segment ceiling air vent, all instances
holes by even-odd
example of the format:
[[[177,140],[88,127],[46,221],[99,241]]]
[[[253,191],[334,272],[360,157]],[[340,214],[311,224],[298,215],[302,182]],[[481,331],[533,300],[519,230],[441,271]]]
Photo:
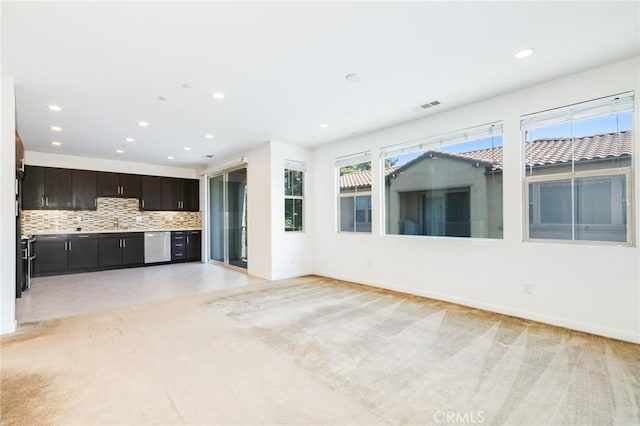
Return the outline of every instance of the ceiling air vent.
[[[423,109],[427,109],[435,106],[440,105],[440,102],[436,100],[437,101],[431,101],[433,102],[426,103],[420,106]]]

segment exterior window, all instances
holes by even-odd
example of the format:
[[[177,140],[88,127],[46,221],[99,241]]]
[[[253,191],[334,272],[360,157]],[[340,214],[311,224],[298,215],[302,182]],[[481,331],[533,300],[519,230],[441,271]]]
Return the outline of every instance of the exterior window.
[[[633,94],[624,94],[523,117],[522,121],[525,143],[527,238],[533,240],[558,240],[631,243],[631,230],[627,220],[630,214],[631,205],[628,185],[632,161],[632,136]]]
[[[385,169],[384,203],[385,209],[385,228],[387,234],[415,235],[469,238],[503,238],[502,179],[503,166],[502,137],[502,124],[495,123],[435,137],[415,143],[383,148],[382,153]]]
[[[303,231],[303,216],[304,201],[303,197],[304,177],[304,172],[300,170],[285,169],[284,172],[285,206],[285,231]]]
[[[339,165],[353,158],[349,156],[347,160],[341,159],[337,161],[337,167],[339,174],[339,213],[338,215],[340,232],[353,232],[370,233],[372,229],[371,185],[372,183],[371,164],[370,160],[358,163],[351,163],[341,166]],[[359,156],[365,158],[371,158],[367,153]]]

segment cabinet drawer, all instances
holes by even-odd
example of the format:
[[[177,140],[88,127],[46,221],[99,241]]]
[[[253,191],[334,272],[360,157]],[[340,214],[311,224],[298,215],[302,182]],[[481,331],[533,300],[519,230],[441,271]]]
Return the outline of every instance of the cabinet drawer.
[[[86,234],[73,234],[69,235],[69,240],[85,240],[96,239],[98,238],[98,234],[94,233],[88,233]]]

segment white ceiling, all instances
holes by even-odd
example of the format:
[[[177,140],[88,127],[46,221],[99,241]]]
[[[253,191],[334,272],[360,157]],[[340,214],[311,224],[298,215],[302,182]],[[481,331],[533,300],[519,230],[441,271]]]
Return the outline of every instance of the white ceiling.
[[[74,3],[56,2],[2,3],[2,72],[15,78],[17,100],[18,130],[28,150],[193,167],[212,162],[203,156],[213,154],[219,158],[269,140],[312,146],[389,126],[587,68],[640,54],[639,2],[547,2],[299,3],[286,2],[244,3],[194,3],[162,2]],[[528,59],[516,60],[512,55],[523,47],[535,47],[536,53]],[[418,106],[435,99],[443,104],[424,112]],[[213,91],[223,91],[227,97],[221,101],[212,98]],[[344,80],[347,73],[359,73],[356,83]],[[47,104],[61,105],[61,112],[48,111]],[[54,124],[64,129],[57,135],[48,128]],[[151,124],[145,130],[136,124],[143,119]],[[63,143],[57,148],[50,144],[54,139]],[[204,137],[208,132],[215,135],[213,141]],[[125,154],[115,154],[124,145]]]

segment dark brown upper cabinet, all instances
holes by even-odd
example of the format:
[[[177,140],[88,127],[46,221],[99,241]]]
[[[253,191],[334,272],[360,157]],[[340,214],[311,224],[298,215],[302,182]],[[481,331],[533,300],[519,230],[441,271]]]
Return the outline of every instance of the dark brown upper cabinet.
[[[161,204],[162,210],[169,211],[179,211],[178,189],[178,185],[179,179],[166,177],[163,177],[161,183]]]
[[[97,172],[93,171],[79,170],[72,170],[72,208],[75,210],[96,210],[97,206]]]
[[[154,176],[141,176],[141,189],[140,210],[162,210],[162,177]]]
[[[17,175],[23,178],[24,174],[24,170],[25,166],[24,161],[24,146],[20,137],[17,132],[15,135],[15,158],[16,162],[15,166]]]
[[[55,168],[35,166],[26,166],[23,184],[23,210],[41,209],[56,210],[68,210],[72,209],[72,171],[68,169]]]
[[[98,172],[97,185],[98,197],[125,198],[141,198],[141,176],[137,175],[106,172]]]
[[[178,196],[179,210],[184,211],[199,211],[199,181],[194,179],[181,179],[178,185]]]

